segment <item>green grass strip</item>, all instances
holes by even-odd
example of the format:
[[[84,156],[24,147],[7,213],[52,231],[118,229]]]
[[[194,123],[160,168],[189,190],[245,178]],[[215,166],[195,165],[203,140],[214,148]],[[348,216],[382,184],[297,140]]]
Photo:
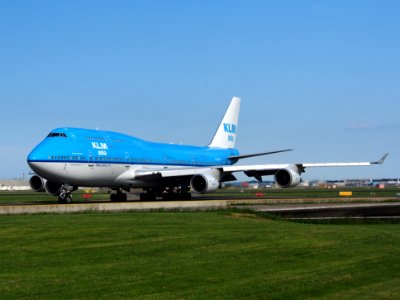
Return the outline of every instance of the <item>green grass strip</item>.
[[[400,299],[400,293],[400,234],[400,224],[328,224],[306,224],[270,219],[242,211],[214,212],[176,212],[40,215],[0,216],[0,299],[169,299],[302,299],[306,298],[351,299],[361,298],[380,299]]]

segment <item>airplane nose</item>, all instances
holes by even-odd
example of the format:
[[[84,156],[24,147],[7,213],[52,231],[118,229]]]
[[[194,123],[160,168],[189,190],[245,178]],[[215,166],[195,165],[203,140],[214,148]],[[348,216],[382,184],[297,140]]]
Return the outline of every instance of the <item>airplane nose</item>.
[[[27,158],[27,162],[29,166],[34,172],[38,173],[40,172],[40,168],[41,162],[44,162],[47,157],[42,145],[40,144],[39,144],[28,154]]]
[[[38,159],[38,153],[34,148],[29,154],[27,158],[27,162],[30,168],[35,172],[37,172],[36,167]]]
[[[31,162],[35,162],[40,160],[42,157],[41,152],[39,146],[36,146],[28,155],[27,159],[28,165]]]
[[[27,159],[28,165],[31,162],[35,161],[37,157],[37,152],[34,150],[33,150],[28,154]]]

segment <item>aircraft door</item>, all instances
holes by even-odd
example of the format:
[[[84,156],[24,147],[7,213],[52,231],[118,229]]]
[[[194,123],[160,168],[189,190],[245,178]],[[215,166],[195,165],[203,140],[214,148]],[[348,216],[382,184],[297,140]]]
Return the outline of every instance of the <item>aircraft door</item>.
[[[130,167],[130,156],[128,152],[125,152],[125,167],[128,168]]]
[[[92,169],[94,168],[94,162],[93,153],[90,149],[88,152],[88,167]]]

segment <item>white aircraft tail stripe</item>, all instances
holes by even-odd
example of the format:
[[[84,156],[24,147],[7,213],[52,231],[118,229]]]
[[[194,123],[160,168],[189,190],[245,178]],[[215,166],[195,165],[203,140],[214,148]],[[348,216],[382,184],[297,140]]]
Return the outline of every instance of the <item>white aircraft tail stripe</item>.
[[[213,138],[213,139],[209,145],[209,147],[227,148],[234,148],[236,140],[238,124],[238,119],[240,107],[240,98],[236,97],[233,97],[229,106]]]

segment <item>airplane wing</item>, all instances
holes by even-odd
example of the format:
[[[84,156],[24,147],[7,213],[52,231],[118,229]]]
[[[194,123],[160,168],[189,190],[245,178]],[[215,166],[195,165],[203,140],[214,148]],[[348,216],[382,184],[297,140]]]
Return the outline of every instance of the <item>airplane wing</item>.
[[[216,167],[203,167],[191,168],[193,167],[185,168],[170,168],[162,170],[156,169],[139,170],[135,171],[135,179],[139,180],[148,181],[158,180],[164,178],[179,177],[192,176],[206,172],[210,170],[222,168],[218,166]]]
[[[275,175],[275,179],[278,184],[282,187],[287,187],[297,185],[300,181],[300,174],[305,172],[305,168],[320,167],[341,167],[364,166],[369,166],[373,165],[382,164],[385,160],[389,153],[386,153],[382,158],[377,161],[367,162],[349,162],[327,163],[308,163],[286,164],[277,164],[255,165],[233,166],[228,166],[221,168],[225,172],[236,172],[243,171],[247,176],[256,178],[260,183],[262,180],[262,176]]]
[[[288,187],[297,185],[301,181],[300,174],[304,172],[306,168],[317,167],[339,167],[362,166],[367,166],[379,164],[382,164],[388,155],[386,153],[382,158],[377,161],[367,162],[350,162],[328,163],[308,163],[286,164],[271,164],[249,165],[234,165],[224,166],[179,168],[155,170],[139,170],[135,171],[135,179],[138,180],[148,181],[173,180],[185,179],[190,180],[193,176],[198,175],[206,177],[212,177],[220,182],[235,180],[235,178],[231,173],[240,172],[244,172],[247,176],[256,178],[257,180],[262,181],[262,176],[275,175],[275,179],[278,185],[282,187]]]

